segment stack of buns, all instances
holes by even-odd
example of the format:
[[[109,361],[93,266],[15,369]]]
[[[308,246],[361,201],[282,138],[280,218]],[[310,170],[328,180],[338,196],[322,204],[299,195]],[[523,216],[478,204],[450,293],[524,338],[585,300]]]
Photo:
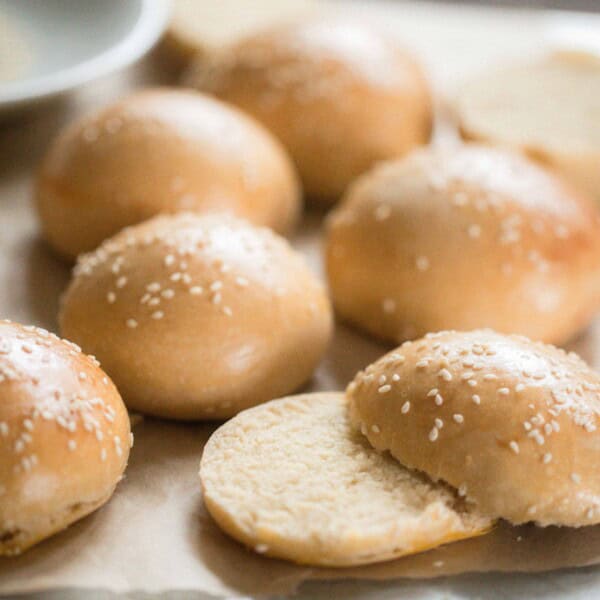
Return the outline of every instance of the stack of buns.
[[[392,39],[369,26],[336,19],[313,19],[278,26],[202,54],[190,68],[185,80],[203,91],[160,89],[138,92],[73,123],[52,143],[37,175],[35,198],[43,234],[56,253],[76,264],[58,316],[63,340],[41,329],[0,321],[0,521],[0,555],[16,554],[94,510],[109,499],[124,471],[132,441],[127,408],[162,418],[185,420],[231,420],[215,430],[201,458],[200,477],[206,508],[225,532],[261,554],[310,565],[347,566],[384,561],[489,532],[497,521],[578,527],[600,523],[600,480],[595,471],[600,409],[600,376],[575,356],[543,343],[563,344],[589,324],[600,303],[600,213],[569,165],[597,165],[597,139],[576,133],[557,151],[557,141],[569,136],[567,118],[532,151],[529,141],[546,129],[538,124],[516,130],[499,117],[498,106],[519,104],[518,114],[528,123],[529,108],[520,96],[528,77],[518,70],[465,88],[457,104],[463,135],[486,143],[427,148],[433,121],[431,94],[420,66]],[[291,395],[312,378],[333,334],[333,306],[339,318],[384,341],[403,344],[357,374],[344,392]],[[331,295],[283,235],[291,233],[300,219],[301,195],[332,210],[324,226],[326,274]],[[551,89],[565,72],[579,85],[598,76],[592,63],[562,60],[533,68]],[[520,82],[496,107],[486,94],[514,77]],[[542,167],[525,155],[551,156]]]

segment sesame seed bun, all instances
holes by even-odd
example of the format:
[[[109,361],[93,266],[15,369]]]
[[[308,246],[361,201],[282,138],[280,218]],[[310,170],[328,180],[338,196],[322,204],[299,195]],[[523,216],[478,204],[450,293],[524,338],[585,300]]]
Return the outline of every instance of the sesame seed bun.
[[[445,543],[482,534],[491,527],[491,520],[478,514],[447,487],[403,467],[390,457],[375,452],[361,434],[353,430],[347,418],[347,404],[342,393],[319,393],[283,398],[243,412],[217,430],[205,445],[200,468],[204,504],[224,532],[260,553],[308,565],[345,566],[373,563],[423,551]]]
[[[296,223],[300,208],[299,188],[293,166],[278,142],[258,123],[234,108],[196,92],[165,89],[145,91],[131,95],[72,124],[51,145],[41,166],[35,189],[35,197],[43,234],[56,251],[70,259],[85,251],[90,251],[124,227],[138,223],[160,213],[171,213],[183,210],[202,212],[228,212],[282,232],[288,232]]]
[[[598,115],[600,111],[600,60],[597,56],[580,52],[566,52],[562,51],[545,57],[534,62],[511,65],[491,70],[462,85],[456,99],[456,112],[461,132],[465,138],[519,149],[534,159],[554,169],[600,203],[600,130]]]
[[[125,469],[132,440],[128,414],[116,389],[93,357],[85,356],[77,346],[43,330],[0,320],[0,489],[0,556],[16,555],[43,539],[59,531],[98,508],[110,498]]]
[[[266,229],[257,228],[241,220],[222,215],[183,214],[156,218],[120,233],[91,254],[81,257],[70,285],[64,297],[60,319],[62,332],[99,358],[119,388],[129,408],[159,416],[181,419],[227,418],[248,407],[295,390],[311,376],[324,351],[332,331],[331,307],[321,284],[286,241]]]
[[[342,204],[330,216],[326,236],[327,273],[335,307],[339,315],[380,338],[398,342],[438,330],[489,327],[504,333],[517,333],[547,342],[562,343],[586,325],[600,303],[600,216],[594,203],[573,190],[557,177],[518,154],[476,145],[417,151],[406,158],[379,166],[353,184]]]
[[[600,410],[600,376],[574,354],[518,336],[505,336],[486,329],[469,332],[440,332],[401,346],[358,374],[347,390],[353,423],[362,430],[376,450],[388,450],[404,465],[424,472],[434,479],[448,483],[473,502],[483,514],[506,519],[515,524],[533,521],[540,525],[584,526],[600,523],[600,476],[597,466],[600,455],[600,433],[597,429]]]
[[[312,200],[328,206],[334,203],[353,179],[379,161],[404,154],[413,147],[428,142],[432,125],[432,112],[429,90],[420,68],[407,53],[383,33],[362,24],[329,19],[295,22],[256,34],[209,55],[200,57],[184,79],[188,84],[211,93],[238,106],[255,117],[280,139],[294,160],[301,176],[306,195]]]

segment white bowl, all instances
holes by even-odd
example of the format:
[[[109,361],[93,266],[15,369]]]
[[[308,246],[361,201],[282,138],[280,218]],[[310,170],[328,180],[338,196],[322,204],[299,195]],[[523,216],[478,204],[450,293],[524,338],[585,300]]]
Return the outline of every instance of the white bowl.
[[[138,59],[152,47],[161,35],[168,21],[170,5],[168,0],[0,0],[0,111],[10,110],[60,94],[77,86],[126,66]]]

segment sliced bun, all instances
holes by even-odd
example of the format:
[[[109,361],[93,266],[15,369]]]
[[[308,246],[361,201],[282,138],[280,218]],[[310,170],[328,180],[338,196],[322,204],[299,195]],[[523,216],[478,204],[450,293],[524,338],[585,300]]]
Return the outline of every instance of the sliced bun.
[[[421,336],[430,331],[490,327],[505,333],[518,333],[548,342],[563,343],[587,324],[600,303],[600,222],[597,207],[553,175],[519,155],[473,144],[458,147],[417,151],[406,158],[380,166],[357,181],[330,217],[326,238],[327,271],[334,304],[339,315],[382,339],[397,341]]]
[[[126,467],[132,439],[128,414],[116,389],[92,357],[85,356],[77,346],[43,330],[0,320],[0,556],[16,555],[95,510],[110,498]]]
[[[328,343],[332,327],[331,308],[323,287],[288,243],[271,232],[225,215],[180,215],[159,217],[123,231],[103,244],[98,250],[81,258],[64,299],[60,318],[62,333],[99,357],[121,391],[128,407],[155,415],[181,419],[228,418],[242,409],[293,391],[310,378]]]
[[[449,483],[486,515],[503,518],[515,524],[533,521],[540,525],[584,526],[600,523],[600,475],[597,466],[600,455],[600,433],[597,428],[600,411],[600,376],[575,355],[522,337],[501,335],[489,330],[477,330],[470,332],[440,332],[414,342],[408,342],[359,373],[348,389],[353,424],[362,428],[372,445],[379,451],[388,450],[405,466],[422,471],[434,479]]]
[[[535,62],[512,65],[485,73],[462,86],[455,103],[460,128],[465,138],[516,148],[557,171],[574,184],[600,202],[600,94],[600,58],[584,53],[560,52]]]
[[[383,34],[364,25],[345,21],[326,19],[298,22],[259,33],[205,57],[200,57],[187,76],[186,82],[234,104],[257,118],[283,143],[296,163],[307,195],[310,199],[329,205],[336,201],[351,181],[379,161],[404,154],[413,147],[428,142],[432,124],[432,112],[429,91],[421,70],[409,55]]]
[[[35,195],[43,233],[56,251],[69,258],[94,248],[124,227],[138,223],[159,213],[169,213],[185,210],[201,212],[228,212],[282,232],[290,230],[298,219],[300,206],[299,191],[293,167],[278,142],[256,122],[234,108],[195,92],[163,89],[137,93],[71,124],[52,144],[42,164],[36,186]]]
[[[260,553],[312,565],[346,566],[372,563],[422,551],[452,541],[482,534],[490,528],[492,521],[477,514],[448,489],[402,467],[389,457],[373,452],[362,435],[351,428],[347,416],[347,406],[343,394],[318,393],[285,398],[245,411],[218,429],[205,446],[200,468],[200,473],[205,505],[218,524],[225,532]]]

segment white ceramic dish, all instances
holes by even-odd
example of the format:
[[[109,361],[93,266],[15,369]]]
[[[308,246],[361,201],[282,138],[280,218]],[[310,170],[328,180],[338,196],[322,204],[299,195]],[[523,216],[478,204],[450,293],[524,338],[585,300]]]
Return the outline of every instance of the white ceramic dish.
[[[169,0],[0,0],[0,112],[12,110],[65,92],[87,82],[129,65],[150,49],[159,38],[167,24],[170,10]]]

